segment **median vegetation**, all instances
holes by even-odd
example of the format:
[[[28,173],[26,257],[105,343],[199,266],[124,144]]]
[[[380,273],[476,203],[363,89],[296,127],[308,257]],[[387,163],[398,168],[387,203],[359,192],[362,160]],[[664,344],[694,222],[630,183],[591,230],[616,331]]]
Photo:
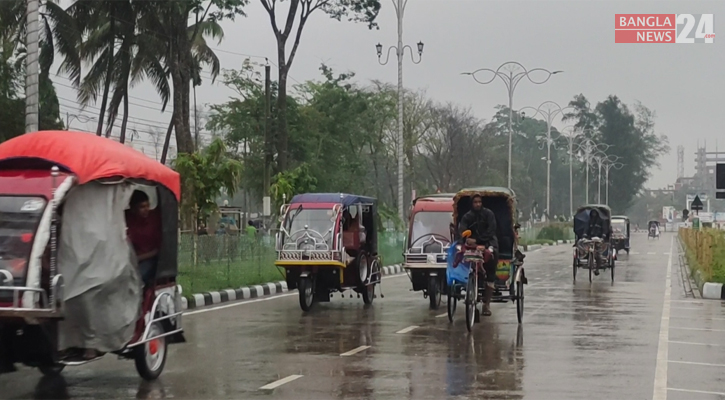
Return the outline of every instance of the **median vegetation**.
[[[687,260],[693,274],[699,273],[699,277],[698,281],[705,282],[725,283],[725,231],[712,229],[695,230],[690,228],[680,228],[679,235],[685,248]]]

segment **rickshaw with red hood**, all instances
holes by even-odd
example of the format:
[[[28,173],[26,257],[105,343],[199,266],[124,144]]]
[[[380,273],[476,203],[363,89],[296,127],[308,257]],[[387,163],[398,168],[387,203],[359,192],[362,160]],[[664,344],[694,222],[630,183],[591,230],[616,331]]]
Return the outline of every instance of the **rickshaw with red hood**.
[[[146,380],[156,379],[165,367],[168,343],[184,342],[181,307],[181,288],[177,285],[178,207],[180,196],[180,179],[177,173],[137,151],[114,141],[87,133],[58,131],[42,131],[23,135],[0,144],[0,373],[14,371],[17,363],[39,368],[46,375],[59,374],[65,366],[74,366],[97,360],[107,353],[134,360],[138,373]],[[136,192],[144,192],[150,215],[157,217],[159,244],[153,257],[154,268],[144,283],[138,268],[141,263],[127,234],[126,218],[129,201]]]
[[[409,220],[409,229],[406,241],[403,266],[408,274],[413,286],[413,291],[423,291],[424,296],[428,298],[430,309],[438,309],[441,302],[442,295],[447,293],[448,288],[446,283],[447,253],[454,233],[452,229],[453,201],[454,193],[439,193],[415,198],[412,203]]]

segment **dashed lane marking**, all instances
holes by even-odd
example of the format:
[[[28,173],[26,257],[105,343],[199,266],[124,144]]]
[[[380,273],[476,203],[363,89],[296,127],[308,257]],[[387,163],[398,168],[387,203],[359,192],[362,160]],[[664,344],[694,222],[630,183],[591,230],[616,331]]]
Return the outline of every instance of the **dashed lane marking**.
[[[666,390],[674,391],[691,393],[706,394],[714,395],[719,396],[725,396],[725,392],[715,392],[707,391],[693,390],[687,389],[673,388],[669,388]]]
[[[700,343],[695,342],[675,341],[669,341],[669,343],[676,344],[687,345],[702,346],[706,346],[721,347],[724,346],[720,344]]]
[[[344,353],[342,353],[339,355],[344,357],[346,356],[350,356],[361,352],[366,350],[370,348],[372,346],[360,346],[356,348]]]
[[[647,255],[655,255],[658,253],[654,252],[648,252]]]
[[[678,327],[672,327],[669,329],[683,330],[698,331],[717,332],[725,332],[725,330],[721,329],[701,328]]]
[[[447,317],[447,315],[449,314],[446,313],[442,314],[435,316],[435,318],[442,318]]]
[[[706,366],[719,367],[725,367],[725,364],[716,364],[708,363],[696,362],[682,361],[678,361],[670,360],[669,363],[683,364],[690,365]]]
[[[303,375],[291,375],[273,382],[259,388],[262,390],[271,390],[288,383],[303,377]]]
[[[408,327],[403,329],[396,332],[396,334],[404,334],[412,331],[420,327],[418,326],[410,326]]]

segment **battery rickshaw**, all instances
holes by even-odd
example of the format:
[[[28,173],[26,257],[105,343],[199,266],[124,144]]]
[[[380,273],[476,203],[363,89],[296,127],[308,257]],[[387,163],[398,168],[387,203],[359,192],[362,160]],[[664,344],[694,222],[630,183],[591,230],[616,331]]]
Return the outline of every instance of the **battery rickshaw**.
[[[375,296],[375,287],[380,284],[382,271],[377,239],[377,200],[370,197],[340,193],[310,193],[295,195],[289,204],[280,208],[281,223],[276,242],[277,258],[275,265],[284,269],[288,289],[298,289],[300,306],[303,311],[310,311],[316,302],[329,302],[332,293],[353,290],[361,296],[365,304],[371,304]]]
[[[178,205],[180,197],[180,179],[177,173],[131,148],[111,140],[86,133],[59,131],[41,131],[20,136],[0,144],[0,372],[12,372],[18,363],[38,368],[46,375],[59,374],[65,366],[74,366],[97,360],[107,353],[134,360],[139,374],[146,380],[157,379],[166,364],[167,344],[184,342],[181,318],[181,288],[176,284],[178,247]],[[155,271],[146,283],[142,282],[135,253],[126,236],[125,211],[135,190],[140,190],[148,194],[150,206],[159,218],[161,245],[158,251]],[[79,357],[79,350],[96,350],[95,356]]]
[[[491,301],[503,303],[510,301],[516,305],[517,319],[520,324],[523,320],[524,304],[524,286],[528,283],[523,266],[523,259],[517,258],[518,240],[515,229],[516,203],[515,193],[511,189],[499,187],[480,187],[460,190],[453,198],[453,224],[457,229],[461,219],[472,207],[472,199],[474,195],[481,195],[483,207],[490,209],[496,217],[499,258],[497,267],[494,293]],[[471,331],[475,322],[479,319],[478,303],[482,302],[485,282],[485,272],[481,267],[489,256],[488,249],[465,245],[465,239],[456,228],[453,237],[455,244],[450,246],[447,260],[448,312],[449,321],[453,322],[458,301],[465,300],[467,329]]]
[[[630,250],[630,221],[628,216],[612,216],[611,220],[612,230],[612,236],[611,241],[614,248],[619,254],[622,250],[629,254]]]
[[[415,199],[411,207],[409,229],[406,241],[403,266],[410,278],[414,291],[423,291],[424,296],[428,298],[430,309],[438,309],[441,302],[442,295],[447,293],[446,273],[448,249],[451,241],[451,222],[453,206],[453,193],[441,193],[419,197]]]
[[[652,238],[653,239],[659,239],[660,235],[660,222],[656,220],[652,220],[648,222],[648,239]]]
[[[609,269],[611,274],[611,279],[614,283],[614,279],[616,256],[616,249],[613,248],[611,241],[612,232],[611,223],[611,210],[608,206],[599,204],[581,206],[576,212],[574,219],[573,229],[575,234],[575,242],[573,254],[573,279],[576,283],[577,269],[584,268],[588,270],[589,280],[591,283],[594,275],[599,275],[599,271]],[[598,215],[602,235],[593,236],[590,231],[592,219],[595,214]]]

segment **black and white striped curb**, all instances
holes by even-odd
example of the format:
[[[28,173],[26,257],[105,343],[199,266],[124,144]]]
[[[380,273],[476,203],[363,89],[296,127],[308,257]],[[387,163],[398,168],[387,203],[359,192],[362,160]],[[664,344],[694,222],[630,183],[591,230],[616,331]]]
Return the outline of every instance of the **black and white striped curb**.
[[[708,282],[703,284],[702,297],[708,299],[725,300],[725,285],[718,283],[714,283]]]
[[[281,293],[285,293],[290,291],[285,281],[273,282],[239,288],[193,294],[190,298],[182,297],[182,309],[185,310],[197,308],[205,306],[214,305],[230,301],[253,299]],[[386,266],[382,268],[382,275],[393,275],[405,272],[401,264],[393,264],[395,265]]]

